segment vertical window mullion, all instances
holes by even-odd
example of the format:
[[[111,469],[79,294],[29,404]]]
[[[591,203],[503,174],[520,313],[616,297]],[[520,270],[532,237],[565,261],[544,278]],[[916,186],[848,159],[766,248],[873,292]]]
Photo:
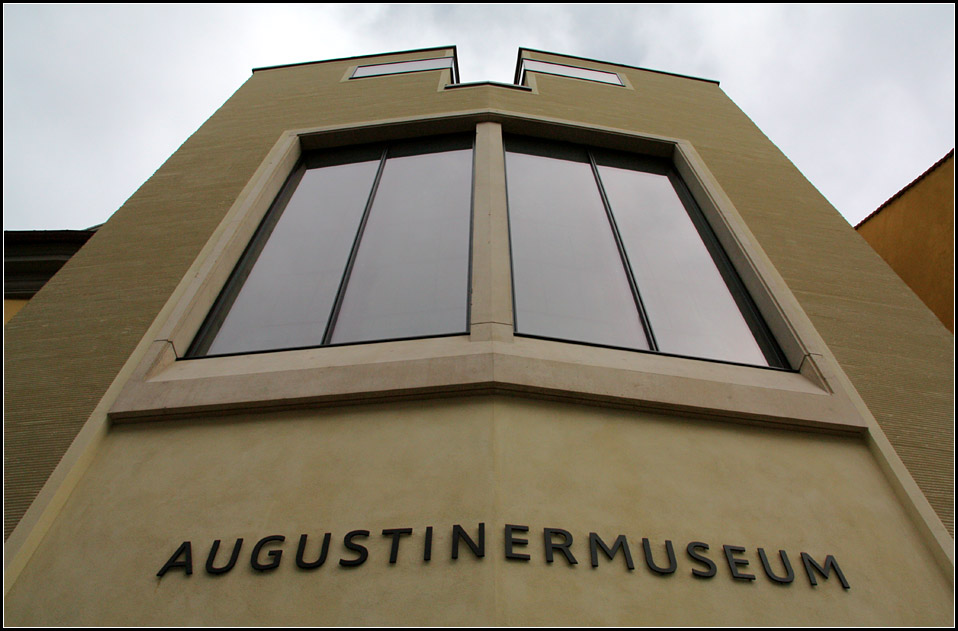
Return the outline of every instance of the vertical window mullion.
[[[359,226],[352,245],[345,269],[338,288],[335,300],[324,331],[322,342],[324,346],[330,344],[333,332],[342,304],[349,278],[352,271],[363,235],[387,159],[388,147],[383,149],[380,161]]]
[[[635,279],[629,259],[616,223],[612,209],[601,180],[597,165],[592,151],[588,150],[590,164],[613,235],[615,243],[631,289],[637,310],[638,316],[646,336],[651,351],[659,351],[641,295],[638,285]]]

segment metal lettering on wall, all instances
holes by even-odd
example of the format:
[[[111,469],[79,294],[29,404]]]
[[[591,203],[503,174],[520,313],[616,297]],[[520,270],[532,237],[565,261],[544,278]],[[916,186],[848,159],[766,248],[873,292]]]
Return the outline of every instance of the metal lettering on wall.
[[[696,579],[712,579],[718,575],[720,566],[727,566],[727,574],[740,581],[754,581],[760,572],[750,567],[749,551],[746,547],[731,545],[711,546],[706,542],[694,541],[685,544],[685,557],[677,553],[672,541],[656,542],[641,538],[643,561],[653,574],[663,576],[677,573],[681,568]],[[592,569],[621,557],[630,571],[636,570],[627,535],[619,534],[610,543],[598,533],[589,532],[587,545],[580,544],[573,552],[574,534],[562,528],[542,528],[542,559],[551,565],[560,557],[568,567],[578,565],[578,557],[588,556]],[[411,528],[387,528],[380,534],[389,541],[388,564],[399,563],[401,542],[406,538],[413,539],[404,547],[415,546],[406,561],[428,563],[433,555],[433,526],[428,526],[418,534]],[[231,544],[217,539],[212,542],[205,557],[205,570],[208,575],[222,575],[234,569],[244,551],[244,538],[238,538]],[[284,535],[270,535],[256,541],[249,554],[250,567],[259,572],[274,571],[281,566],[286,540]],[[450,559],[458,560],[461,548],[465,556],[482,559],[486,551],[486,527],[481,523],[471,531],[459,524],[452,525]],[[299,570],[310,571],[322,567],[329,557],[332,533],[326,532],[319,544],[307,534],[301,534],[296,545],[295,564]],[[505,524],[502,545],[505,559],[517,562],[531,562],[534,556],[529,526]],[[797,576],[786,550],[769,553],[760,546],[755,553],[768,580],[778,584],[791,584]],[[367,544],[371,535],[369,530],[351,530],[343,536],[343,556],[335,562],[341,568],[356,568],[371,560]],[[803,550],[798,555],[811,586],[834,576],[847,591],[850,586],[836,559],[829,553],[821,564]],[[183,541],[157,573],[158,578],[175,571],[191,576],[194,568],[192,541]]]

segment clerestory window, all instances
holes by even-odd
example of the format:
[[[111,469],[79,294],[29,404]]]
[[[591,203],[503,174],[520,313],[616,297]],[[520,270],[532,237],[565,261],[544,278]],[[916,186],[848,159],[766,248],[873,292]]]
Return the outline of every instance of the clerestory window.
[[[230,278],[190,349],[190,356],[218,355],[467,333],[468,313],[473,146],[472,136],[435,138],[306,154],[285,184]]]
[[[505,138],[516,333],[522,335],[756,365],[784,367],[784,358],[699,209],[669,161],[518,137]]]
[[[517,85],[526,85],[526,72],[537,72],[603,83],[620,86],[624,85],[621,78],[614,73],[567,65],[541,61],[524,58],[519,65]]]
[[[419,72],[431,70],[450,69],[453,73],[453,83],[458,82],[456,67],[454,56],[438,58],[397,62],[362,66],[358,66],[349,78],[356,79],[368,77]]]

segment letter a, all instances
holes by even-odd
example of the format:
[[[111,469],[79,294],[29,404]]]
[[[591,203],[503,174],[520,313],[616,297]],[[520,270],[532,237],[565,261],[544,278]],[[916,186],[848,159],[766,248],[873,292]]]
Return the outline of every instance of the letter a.
[[[192,564],[191,541],[184,541],[157,574],[158,578],[164,576],[167,571],[174,568],[184,568],[186,575],[192,575]],[[181,555],[186,555],[183,561],[176,561]]]

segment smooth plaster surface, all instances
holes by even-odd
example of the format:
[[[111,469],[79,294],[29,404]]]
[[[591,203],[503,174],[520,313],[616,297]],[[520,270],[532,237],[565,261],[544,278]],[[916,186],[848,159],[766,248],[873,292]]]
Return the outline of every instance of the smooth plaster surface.
[[[606,625],[739,625],[948,624],[953,593],[861,440],[503,397],[464,399],[116,426],[5,602],[7,624],[116,625],[347,624]],[[627,536],[636,570],[628,571],[621,556],[589,566],[588,533],[595,531],[610,545],[620,533]],[[578,565],[545,562],[541,534],[544,527],[570,530]],[[258,573],[249,566],[249,552],[259,537],[286,535],[279,569]],[[792,585],[776,585],[763,575],[756,549],[786,550],[797,576]],[[299,570],[293,565],[299,534],[309,534],[312,553],[326,531],[333,534],[328,560],[316,571]],[[800,563],[802,550],[820,562],[834,554],[852,588],[845,591],[834,575],[812,588]],[[479,521],[486,524],[486,556],[479,561],[464,546],[456,562],[449,558],[451,525],[460,524],[475,538]],[[211,541],[222,538],[221,564],[237,536],[245,539],[238,564],[230,573],[211,577],[202,569]],[[690,540],[707,542],[719,573],[712,579],[694,579],[685,547]],[[355,556],[343,548],[342,535],[354,529],[369,529],[369,559],[357,568],[342,568],[336,561]],[[529,526],[528,562],[504,559],[503,528],[506,523]],[[641,538],[649,538],[656,561],[663,565],[665,539],[674,542],[678,568],[674,575],[658,576],[645,567]],[[723,544],[742,546],[755,581],[733,580],[721,551]],[[185,539],[193,542],[193,575],[174,569],[161,579],[155,574]],[[402,539],[397,564],[388,564],[389,544],[381,529],[405,527],[415,531]],[[432,561],[421,561],[425,526],[435,527]]]
[[[464,623],[481,624],[598,622],[736,624],[949,624],[953,615],[953,589],[907,515],[907,498],[895,495],[864,439],[630,412],[498,397],[264,414],[114,426],[88,455],[93,462],[68,501],[6,596],[6,623],[124,624],[221,623]],[[683,139],[691,144],[800,304],[949,530],[953,512],[953,338],[904,284],[714,83],[621,67],[628,89],[539,74],[533,92],[489,86],[442,90],[448,71],[344,81],[352,61],[338,61],[256,72],[141,188],[5,328],[5,532],[8,536],[187,271],[281,136],[297,129],[354,124],[357,143],[384,132],[362,130],[370,121],[491,110]],[[247,564],[220,578],[202,573],[205,548],[215,538],[246,537],[244,554],[257,538],[285,534],[283,565],[268,575],[255,575]],[[734,581],[722,565],[714,580],[694,580],[682,549],[692,539],[707,541],[717,563],[721,544],[743,545],[757,582]],[[593,529],[608,541],[626,533],[637,567],[629,573],[620,559],[589,569],[582,546]],[[846,593],[833,578],[813,589],[805,582],[797,553],[835,554],[853,587]],[[537,534],[545,526],[573,531],[579,563],[574,569],[542,561]],[[328,564],[312,573],[299,573],[291,563],[300,532],[320,537],[327,530],[335,536]],[[489,552],[484,560],[443,556],[453,522],[473,532],[478,521],[486,522]],[[641,537],[673,540],[682,574],[660,579],[642,566]],[[780,588],[761,577],[755,548],[786,549],[797,572],[796,584]],[[369,528],[372,559],[353,571],[334,565],[345,530]],[[529,563],[503,560],[501,538],[505,522],[530,526]],[[156,579],[154,574],[184,538],[193,540],[195,575]],[[509,318],[492,290],[482,304],[489,325],[471,332],[476,339],[512,340],[498,331]],[[378,530],[406,526],[414,528],[394,567],[385,562],[388,546]],[[426,567],[409,562],[427,524],[437,528],[433,561]],[[502,227],[492,214],[484,227],[494,253],[503,247]],[[495,172],[483,174],[487,207],[501,206]],[[504,278],[499,257],[480,261],[490,279]],[[363,60],[417,58],[423,52]]]
[[[854,384],[949,531],[953,531],[953,352],[953,341],[924,306],[715,83],[580,59],[577,64],[621,73],[628,88],[534,73],[535,92],[488,85],[444,91],[448,70],[346,80],[355,59],[259,70],[145,183],[33,300],[34,304],[5,327],[5,537],[9,535],[196,256],[279,137],[289,130],[328,125],[362,125],[385,119],[490,109],[685,139],[694,146]],[[364,64],[435,56],[434,49],[363,58]],[[529,57],[563,63],[563,56],[529,50]]]

